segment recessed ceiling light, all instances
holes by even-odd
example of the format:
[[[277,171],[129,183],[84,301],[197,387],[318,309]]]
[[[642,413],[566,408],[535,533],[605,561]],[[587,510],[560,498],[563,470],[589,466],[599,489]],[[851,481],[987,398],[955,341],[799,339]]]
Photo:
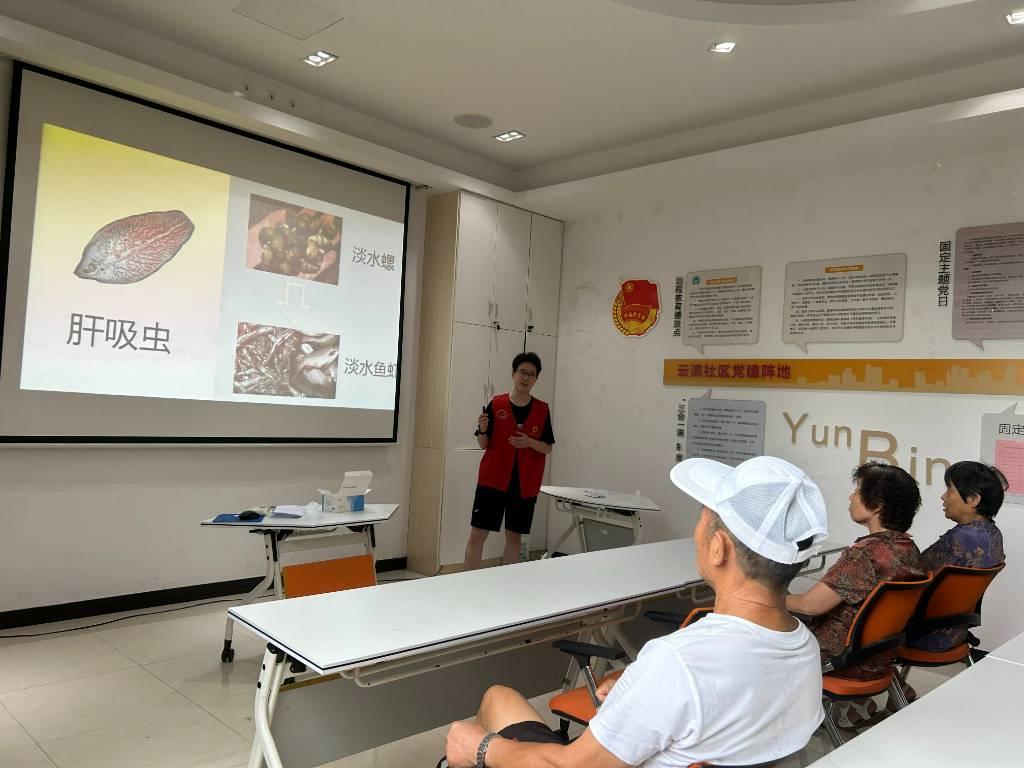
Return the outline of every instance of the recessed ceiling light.
[[[1012,25],[1019,25],[1024,24],[1024,9],[1018,9],[1007,14],[1006,17],[1007,22]]]
[[[303,62],[315,67],[321,67],[336,60],[338,56],[325,51],[319,50],[310,54],[302,59]]]
[[[500,142],[509,142],[524,138],[526,135],[518,131],[512,130],[513,131],[508,131],[495,136],[493,138]]]
[[[707,50],[714,53],[731,53],[735,48],[737,44],[733,41],[718,41],[712,43]]]

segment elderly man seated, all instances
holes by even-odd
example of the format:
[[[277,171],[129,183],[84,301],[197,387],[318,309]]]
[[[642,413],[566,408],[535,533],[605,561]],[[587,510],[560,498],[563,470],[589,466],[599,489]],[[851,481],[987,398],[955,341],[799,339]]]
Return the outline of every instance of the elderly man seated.
[[[786,610],[786,592],[790,581],[827,535],[826,507],[820,490],[801,469],[776,457],[757,457],[734,468],[706,459],[689,459],[670,472],[673,483],[704,506],[694,536],[699,571],[716,593],[714,613],[693,625],[647,643],[636,660],[616,682],[599,691],[603,705],[582,735],[568,745],[515,690],[495,685],[485,693],[475,723],[457,722],[449,730],[446,754],[452,768],[526,768],[556,766],[585,768],[668,767],[710,761],[725,765],[752,765],[772,762],[802,748],[823,719],[819,649],[813,635]]]

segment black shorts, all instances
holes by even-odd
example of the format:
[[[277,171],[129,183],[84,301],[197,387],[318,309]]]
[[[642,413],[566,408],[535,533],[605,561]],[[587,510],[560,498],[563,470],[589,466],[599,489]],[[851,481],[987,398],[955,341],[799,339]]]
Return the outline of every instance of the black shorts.
[[[505,492],[478,485],[475,494],[471,522],[473,527],[490,531],[499,531],[504,517],[505,530],[527,536],[531,529],[537,497],[522,499]]]
[[[498,732],[500,737],[520,742],[568,744],[568,740],[562,736],[561,731],[549,729],[544,723],[536,721],[525,721],[510,725]]]

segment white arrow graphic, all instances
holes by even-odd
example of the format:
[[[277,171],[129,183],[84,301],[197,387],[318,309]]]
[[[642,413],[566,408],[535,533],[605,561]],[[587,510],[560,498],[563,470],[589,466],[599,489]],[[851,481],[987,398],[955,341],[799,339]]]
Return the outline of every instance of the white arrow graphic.
[[[285,300],[277,302],[281,307],[288,318],[290,323],[294,324],[309,311],[310,307],[305,303],[304,296],[304,285],[290,281],[286,283]]]

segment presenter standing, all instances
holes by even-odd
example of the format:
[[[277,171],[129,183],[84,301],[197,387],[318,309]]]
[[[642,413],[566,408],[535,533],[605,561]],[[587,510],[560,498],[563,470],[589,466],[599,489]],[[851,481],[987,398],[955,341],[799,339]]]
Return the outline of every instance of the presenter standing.
[[[522,536],[530,534],[536,501],[542,481],[547,456],[555,443],[548,404],[531,396],[531,392],[541,372],[541,359],[533,352],[516,354],[512,364],[512,387],[511,392],[494,397],[478,418],[476,435],[479,445],[485,451],[481,461],[471,520],[471,529],[465,552],[465,569],[470,570],[480,567],[484,543],[489,533],[499,531],[504,517],[505,541],[502,564],[518,562]]]

